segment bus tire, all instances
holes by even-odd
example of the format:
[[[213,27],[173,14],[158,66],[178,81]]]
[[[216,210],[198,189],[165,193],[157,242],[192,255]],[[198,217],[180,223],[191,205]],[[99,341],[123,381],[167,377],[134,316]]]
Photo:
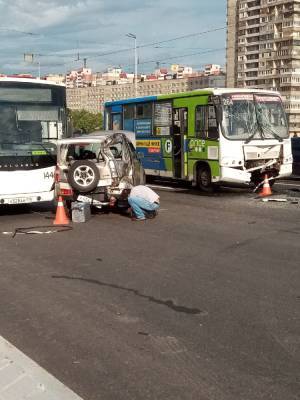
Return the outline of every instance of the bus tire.
[[[87,160],[78,160],[73,163],[70,168],[68,172],[68,181],[71,187],[77,191],[83,193],[87,193],[93,191],[97,186],[100,178],[100,174],[98,169],[94,162]]]
[[[211,179],[211,172],[209,166],[203,165],[202,165],[197,168],[197,173],[196,177],[197,183],[197,187],[202,191],[208,193],[210,193],[214,191],[214,186]]]

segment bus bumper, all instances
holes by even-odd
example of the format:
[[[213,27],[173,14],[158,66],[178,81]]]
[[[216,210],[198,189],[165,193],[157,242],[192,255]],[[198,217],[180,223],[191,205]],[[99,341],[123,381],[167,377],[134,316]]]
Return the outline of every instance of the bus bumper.
[[[288,177],[292,175],[293,165],[294,164],[290,163],[288,164],[282,164],[279,171],[278,178],[284,178]]]
[[[23,204],[28,204],[40,202],[46,202],[53,201],[54,199],[54,190],[48,192],[32,193],[23,193],[3,195],[0,195],[0,205],[4,205]]]
[[[221,174],[220,181],[226,183],[248,184],[250,184],[251,180],[251,173],[242,170],[226,167],[221,167]]]

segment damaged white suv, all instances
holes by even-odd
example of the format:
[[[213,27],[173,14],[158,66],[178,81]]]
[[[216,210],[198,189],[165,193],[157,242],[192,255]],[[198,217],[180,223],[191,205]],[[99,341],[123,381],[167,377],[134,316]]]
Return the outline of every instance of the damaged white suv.
[[[135,134],[132,132],[118,131],[97,131],[88,135],[72,138],[59,140],[57,143],[57,166],[55,176],[55,189],[56,197],[61,196],[69,203],[76,200],[90,203],[96,206],[108,205],[111,199],[117,199],[117,203],[121,204],[123,198],[124,192],[132,186],[143,184],[145,183],[145,174],[135,150]]]

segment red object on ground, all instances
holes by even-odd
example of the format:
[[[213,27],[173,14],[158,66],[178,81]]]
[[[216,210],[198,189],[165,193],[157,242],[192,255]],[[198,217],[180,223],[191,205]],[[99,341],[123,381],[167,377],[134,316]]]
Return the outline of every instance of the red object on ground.
[[[55,219],[53,223],[55,225],[66,225],[70,223],[70,221],[66,214],[62,198],[63,197],[59,196]]]
[[[264,182],[262,190],[260,194],[258,194],[262,197],[268,196],[272,195],[271,187],[270,186],[268,176],[269,175],[265,174]]]

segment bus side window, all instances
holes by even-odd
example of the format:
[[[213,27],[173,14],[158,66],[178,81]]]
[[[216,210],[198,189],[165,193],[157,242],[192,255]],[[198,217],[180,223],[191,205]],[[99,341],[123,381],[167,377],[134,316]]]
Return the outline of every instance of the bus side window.
[[[204,139],[218,139],[218,127],[215,109],[213,105],[200,105],[196,106],[195,113],[195,132],[197,137]]]
[[[188,133],[188,111],[186,108],[183,112],[183,133],[186,134]]]
[[[134,129],[133,129],[136,134],[136,138],[148,136],[152,136],[153,132],[152,128],[153,122],[153,103],[151,102],[145,102],[147,103],[142,103],[136,104],[136,114],[135,118],[133,122]]]
[[[196,106],[195,113],[195,132],[196,136],[200,138],[205,139],[207,138],[208,125],[207,110],[207,106]]]
[[[134,129],[135,108],[135,105],[133,104],[127,104],[123,106],[124,114],[124,130],[133,131]]]
[[[173,133],[176,134],[187,134],[188,130],[188,109],[186,108],[177,108],[173,109]]]
[[[208,105],[208,138],[211,139],[216,139],[219,137],[218,130],[217,116],[216,109],[214,105]]]
[[[172,131],[173,119],[172,103],[169,101],[161,101],[159,102],[154,102],[153,113],[154,134],[158,136],[165,136],[170,135]]]
[[[122,129],[122,114],[120,113],[114,113],[112,114],[111,115],[111,129],[115,131]]]
[[[136,118],[152,118],[153,116],[152,103],[141,103],[136,105]]]

